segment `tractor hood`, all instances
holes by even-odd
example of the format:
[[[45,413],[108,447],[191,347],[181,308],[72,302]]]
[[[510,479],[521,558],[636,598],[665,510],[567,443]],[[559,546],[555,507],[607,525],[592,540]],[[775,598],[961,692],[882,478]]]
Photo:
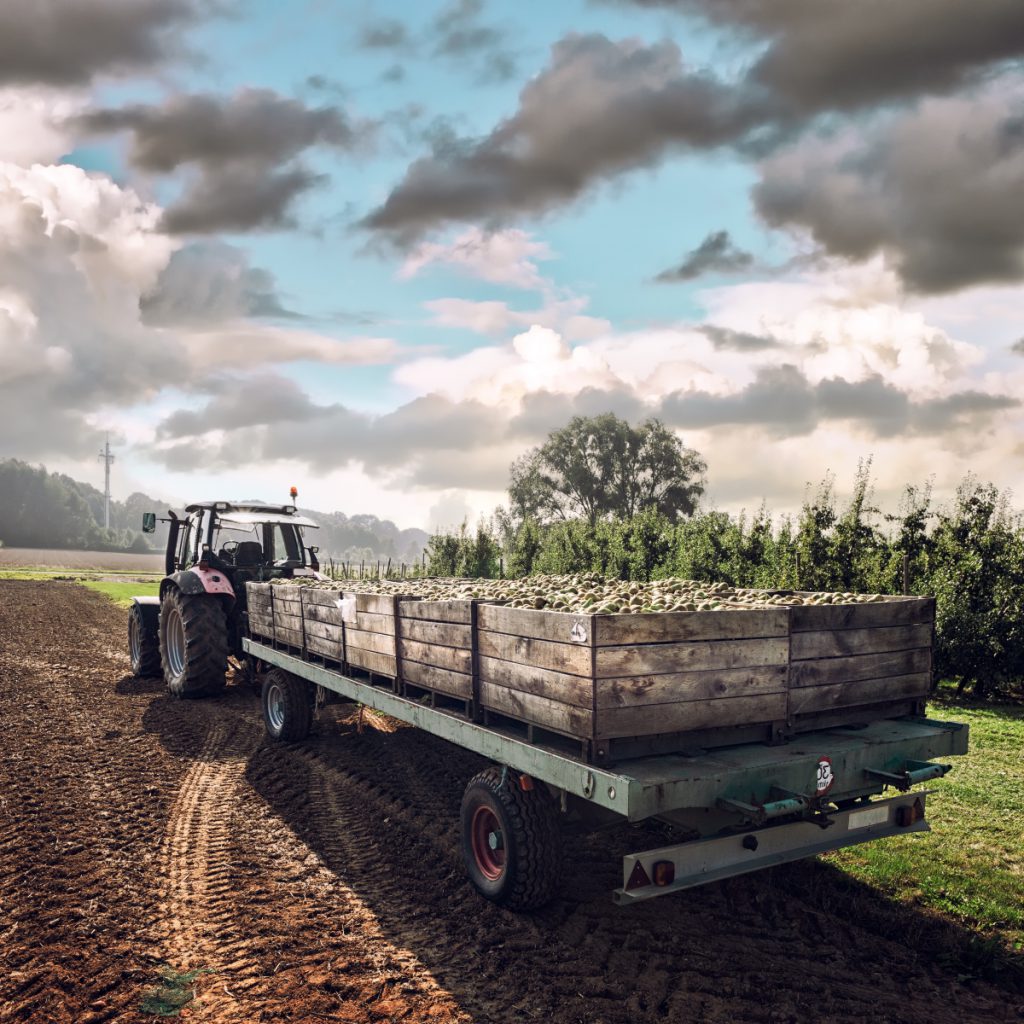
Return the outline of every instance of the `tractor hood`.
[[[248,526],[266,524],[292,525],[307,528],[319,528],[318,524],[312,520],[303,516],[297,515],[249,511],[228,511],[218,513],[217,520],[221,523]]]

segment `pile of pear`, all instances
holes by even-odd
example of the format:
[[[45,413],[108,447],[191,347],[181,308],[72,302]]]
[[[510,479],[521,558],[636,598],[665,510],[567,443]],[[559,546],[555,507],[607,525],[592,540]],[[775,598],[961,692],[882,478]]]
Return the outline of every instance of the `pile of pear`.
[[[301,586],[355,593],[407,596],[429,601],[456,601],[473,599],[518,608],[559,611],[578,614],[614,614],[763,609],[784,606],[878,603],[887,599],[884,595],[844,593],[802,593],[733,587],[723,583],[709,583],[672,577],[643,582],[612,579],[593,572],[561,575],[538,575],[516,579],[448,578],[319,580],[306,576],[274,582],[281,585]]]

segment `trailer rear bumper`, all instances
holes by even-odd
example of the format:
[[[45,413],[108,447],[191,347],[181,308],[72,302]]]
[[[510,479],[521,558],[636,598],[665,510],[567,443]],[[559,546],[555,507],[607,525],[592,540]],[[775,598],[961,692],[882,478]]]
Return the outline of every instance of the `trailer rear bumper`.
[[[877,801],[827,814],[828,827],[807,820],[774,825],[721,837],[696,840],[678,845],[627,855],[623,860],[623,887],[613,892],[613,899],[620,904],[635,902],[881,838],[930,830],[925,814],[926,790]]]

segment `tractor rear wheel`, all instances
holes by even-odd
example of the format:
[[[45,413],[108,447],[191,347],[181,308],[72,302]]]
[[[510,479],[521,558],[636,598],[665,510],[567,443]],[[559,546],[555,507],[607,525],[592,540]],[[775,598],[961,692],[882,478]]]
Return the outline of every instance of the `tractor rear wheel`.
[[[161,664],[166,684],[171,694],[184,698],[211,696],[222,692],[226,684],[228,649],[227,624],[224,606],[218,598],[206,595],[184,595],[175,588],[168,591],[161,605],[159,635]]]
[[[147,623],[141,607],[137,604],[133,604],[129,614],[128,629],[129,652],[132,674],[137,677],[152,677],[161,675],[161,663],[158,632]]]

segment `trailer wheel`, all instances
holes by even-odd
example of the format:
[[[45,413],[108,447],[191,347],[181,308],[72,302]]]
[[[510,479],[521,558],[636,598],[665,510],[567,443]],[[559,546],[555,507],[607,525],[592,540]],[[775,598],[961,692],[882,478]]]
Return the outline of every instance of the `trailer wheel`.
[[[311,730],[313,714],[313,701],[309,684],[300,678],[280,669],[274,669],[265,676],[262,687],[262,707],[267,734],[273,740],[283,742],[295,742],[305,739]]]
[[[128,642],[132,674],[137,677],[146,677],[159,676],[161,672],[161,662],[158,632],[147,622],[141,606],[134,603],[129,613],[128,628]]]
[[[520,787],[518,775],[508,773],[499,767],[491,767],[473,777],[466,788],[461,807],[463,857],[471,880],[479,892],[488,899],[514,910],[534,909],[547,903],[553,894],[559,870],[560,840],[557,811],[547,792],[539,788],[525,790]]]
[[[228,651],[227,622],[224,607],[219,599],[205,595],[184,595],[175,587],[168,591],[161,604],[159,624],[159,644],[162,669],[168,689],[175,696],[189,698],[215,695],[223,691],[226,681]]]

